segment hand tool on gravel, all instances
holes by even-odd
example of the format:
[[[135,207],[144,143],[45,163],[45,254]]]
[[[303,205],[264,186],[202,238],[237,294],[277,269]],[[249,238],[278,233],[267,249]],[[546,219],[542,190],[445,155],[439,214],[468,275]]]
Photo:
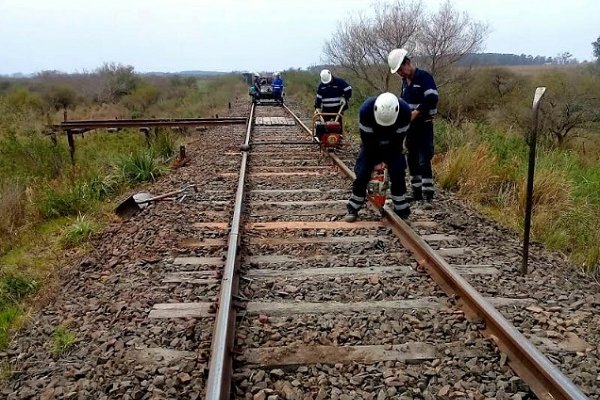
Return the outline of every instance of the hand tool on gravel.
[[[149,192],[140,192],[130,196],[124,200],[116,207],[115,212],[117,215],[124,219],[130,218],[138,212],[145,208],[149,203],[163,199],[183,193],[191,188],[195,188],[195,185],[186,185],[184,188],[156,196],[152,196]]]

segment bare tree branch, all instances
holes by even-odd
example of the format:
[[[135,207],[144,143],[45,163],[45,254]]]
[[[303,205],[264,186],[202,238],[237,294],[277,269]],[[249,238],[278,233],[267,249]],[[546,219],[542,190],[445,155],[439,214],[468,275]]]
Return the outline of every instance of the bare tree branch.
[[[472,21],[466,13],[461,13],[454,9],[448,0],[437,12],[430,15],[426,14],[422,0],[396,0],[391,2],[374,2],[372,16],[359,15],[339,24],[336,32],[330,40],[325,43],[324,52],[326,61],[344,67],[358,78],[362,79],[379,92],[388,90],[391,77],[387,63],[387,56],[392,49],[402,47],[421,60],[425,62],[427,68],[434,74],[443,73],[465,55],[480,50],[488,31],[487,25]]]

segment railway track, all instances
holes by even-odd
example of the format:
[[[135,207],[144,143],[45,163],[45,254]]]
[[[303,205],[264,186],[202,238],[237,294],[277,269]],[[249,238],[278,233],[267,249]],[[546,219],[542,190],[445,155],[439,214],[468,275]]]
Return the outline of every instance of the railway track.
[[[228,399],[233,381],[234,395],[240,398],[403,398],[445,396],[496,396],[507,391],[485,386],[503,376],[515,395],[530,397],[533,390],[539,398],[586,398],[583,394],[509,324],[495,308],[531,306],[532,298],[481,297],[460,275],[494,276],[500,272],[491,265],[472,264],[456,265],[454,270],[445,260],[462,255],[466,250],[452,245],[455,236],[437,233],[436,223],[417,211],[409,226],[422,232],[421,238],[385,208],[383,220],[378,210],[368,209],[358,223],[341,222],[350,183],[339,171],[351,177],[352,154],[341,150],[334,155],[322,153],[310,139],[300,120],[285,107],[251,108],[240,173],[223,172],[222,179],[239,178],[231,223],[205,222],[194,224],[199,229],[229,231],[227,254],[222,260],[202,257],[178,258],[174,263],[200,267],[198,271],[174,274],[169,281],[202,283],[208,274],[201,267],[225,265],[216,277],[221,279],[220,295],[216,303],[188,303],[157,305],[153,316],[206,317],[216,311],[216,321],[212,341],[206,399]],[[506,355],[501,355],[482,332],[493,339]],[[432,251],[425,241],[446,247]],[[521,377],[515,375],[506,367],[507,361]]]
[[[215,127],[192,139],[192,163],[155,184],[153,191],[165,192],[186,184],[196,184],[200,191],[177,201],[157,203],[125,223],[112,224],[96,241],[95,249],[66,276],[62,295],[44,310],[26,336],[0,355],[0,361],[7,360],[15,372],[0,393],[8,399],[43,398],[180,398],[239,399],[470,398],[585,398],[577,388],[528,345],[516,349],[501,331],[509,326],[495,326],[456,284],[462,285],[461,277],[443,278],[444,263],[448,263],[559,366],[593,399],[597,399],[599,377],[594,333],[585,327],[597,326],[599,297],[573,286],[573,297],[549,293],[561,280],[551,273],[535,278],[540,289],[515,276],[518,264],[517,241],[467,215],[461,206],[441,192],[432,211],[415,204],[407,226],[382,219],[379,212],[369,207],[353,225],[341,222],[352,182],[344,175],[351,172],[357,150],[352,143],[335,154],[350,168],[342,168],[319,150],[297,120],[284,108],[263,106],[254,109],[249,126],[236,125]],[[48,336],[58,324],[69,327],[79,338],[74,348],[61,357],[48,356]],[[421,252],[419,240],[426,242],[436,255]],[[421,239],[407,237],[404,227],[415,231]],[[539,365],[532,364],[521,351],[530,352]],[[243,142],[252,143],[247,152],[239,149]]]

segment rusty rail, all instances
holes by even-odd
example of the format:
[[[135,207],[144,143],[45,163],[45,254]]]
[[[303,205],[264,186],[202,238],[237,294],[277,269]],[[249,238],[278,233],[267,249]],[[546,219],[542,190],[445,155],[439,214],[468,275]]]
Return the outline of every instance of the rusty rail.
[[[533,392],[541,399],[572,399],[583,400],[588,398],[528,340],[490,304],[463,278],[401,219],[388,206],[384,206],[383,214],[404,246],[413,253],[419,264],[424,267],[436,282],[445,292],[449,296],[456,299],[458,304],[469,317],[482,319],[485,323],[484,335],[494,341],[500,350],[508,356],[509,365],[530,387]],[[334,163],[351,179],[355,179],[355,174],[342,161],[335,153],[328,153]],[[312,136],[311,131],[285,104],[284,107],[299,124]]]
[[[233,214],[228,242],[227,256],[222,278],[219,302],[212,342],[209,369],[209,374],[206,386],[207,390],[206,399],[217,400],[229,399],[230,395],[232,371],[232,357],[233,353],[236,312],[232,297],[237,294],[239,279],[236,272],[239,261],[237,252],[241,239],[240,230],[248,156],[247,151],[243,151]],[[247,149],[249,143],[252,127],[255,105],[252,104],[248,120],[245,140],[244,144]]]
[[[70,153],[71,163],[75,164],[75,144],[74,135],[82,134],[95,129],[109,129],[138,128],[145,134],[148,145],[150,145],[150,128],[167,127],[171,128],[178,127],[213,125],[240,124],[248,122],[246,117],[218,117],[214,118],[174,118],[152,119],[118,119],[96,120],[72,120],[64,121],[59,124],[51,125],[47,131],[47,135],[51,135],[53,142],[57,144],[56,131],[64,131],[67,137]]]
[[[469,317],[482,319],[485,323],[484,335],[493,340],[501,351],[507,354],[510,366],[530,387],[533,392],[541,399],[572,399],[583,400],[588,398],[492,306],[463,278],[404,222],[388,206],[384,206],[383,213],[395,234],[399,236],[402,243],[448,295],[453,298]],[[242,154],[242,161],[231,231],[229,237],[227,259],[224,271],[220,295],[220,301],[213,338],[206,399],[217,400],[228,399],[230,395],[232,368],[232,349],[234,340],[235,312],[232,299],[237,289],[238,278],[235,274],[238,260],[237,250],[240,242],[240,228],[244,185],[248,155],[245,150]],[[356,175],[333,153],[328,153],[332,160],[349,178],[354,179]],[[244,148],[248,149],[254,110],[252,105],[245,139]],[[303,129],[312,136],[310,129],[284,104],[283,106]]]
[[[243,124],[247,122],[247,117],[222,117],[218,118],[173,118],[151,119],[117,119],[95,120],[69,120],[50,126],[54,130],[68,131],[70,130],[76,133],[93,129],[122,128],[139,128],[185,126],[217,125],[226,124]]]

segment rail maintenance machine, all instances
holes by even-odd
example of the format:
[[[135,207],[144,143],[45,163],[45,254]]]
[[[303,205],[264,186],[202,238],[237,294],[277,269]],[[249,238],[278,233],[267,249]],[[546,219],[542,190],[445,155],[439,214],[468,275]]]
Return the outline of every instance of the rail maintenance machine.
[[[342,105],[337,113],[327,113],[323,112],[319,109],[316,109],[312,119],[314,137],[318,140],[323,150],[333,152],[342,145],[343,135],[343,119],[342,112],[344,105]]]

